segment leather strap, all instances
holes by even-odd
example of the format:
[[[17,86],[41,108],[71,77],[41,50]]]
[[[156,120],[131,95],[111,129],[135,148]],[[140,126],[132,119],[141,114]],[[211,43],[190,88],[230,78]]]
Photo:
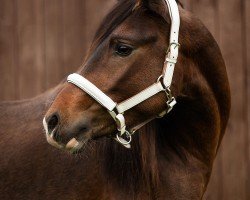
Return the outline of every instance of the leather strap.
[[[164,91],[164,89],[160,81],[152,85],[136,95],[120,103],[116,106],[118,113],[123,113],[128,110],[139,104],[153,96],[158,93],[162,91]]]
[[[69,75],[67,79],[68,82],[73,84],[75,85],[84,91],[88,94],[108,110],[111,111],[113,111],[116,106],[116,103],[105,94],[93,84],[81,75],[75,73],[70,75]]]
[[[169,9],[169,12],[172,24],[171,22],[170,38],[169,45],[169,46],[164,65],[163,72],[163,82],[166,88],[169,88],[171,85],[174,71],[175,65],[177,61],[178,55],[178,50],[179,44],[178,42],[180,22],[180,18],[178,6],[175,0],[165,0]]]

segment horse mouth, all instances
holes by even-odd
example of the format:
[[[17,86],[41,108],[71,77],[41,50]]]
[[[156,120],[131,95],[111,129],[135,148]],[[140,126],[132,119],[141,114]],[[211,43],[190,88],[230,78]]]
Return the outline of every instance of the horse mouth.
[[[66,144],[65,148],[66,150],[73,154],[80,152],[80,151],[86,142],[79,141],[75,138],[73,138]]]
[[[66,145],[62,144],[59,143],[54,140],[50,135],[46,134],[46,137],[47,141],[51,146],[56,147],[56,148],[61,150],[65,150],[73,154],[80,152],[82,148],[87,141],[81,141],[75,138],[72,138]]]
[[[77,138],[73,138],[65,144],[63,144],[59,142],[55,141],[54,137],[55,133],[56,135],[57,129],[53,130],[52,133],[49,134],[46,122],[45,123],[45,119],[44,118],[43,123],[44,127],[47,141],[50,145],[56,148],[61,150],[65,150],[73,154],[80,152],[82,148],[87,141],[87,139],[83,140],[81,140]]]

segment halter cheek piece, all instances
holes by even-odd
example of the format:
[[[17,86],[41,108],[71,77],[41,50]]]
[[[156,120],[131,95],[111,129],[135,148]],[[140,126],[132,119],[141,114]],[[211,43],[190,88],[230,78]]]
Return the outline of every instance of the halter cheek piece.
[[[170,112],[176,103],[176,99],[172,96],[170,88],[172,81],[175,65],[177,61],[179,44],[178,41],[180,22],[179,10],[177,4],[175,0],[165,0],[168,7],[171,20],[171,26],[169,47],[167,53],[165,60],[162,74],[155,83],[139,93],[124,101],[120,103],[116,103],[93,84],[82,76],[78,74],[72,74],[68,76],[67,81],[73,84],[83,90],[93,98],[100,104],[107,109],[110,114],[115,121],[117,126],[118,133],[114,139],[120,143],[126,148],[130,148],[130,143],[132,140],[132,134],[137,130],[155,118],[153,118],[148,120],[128,131],[126,128],[126,125],[124,116],[124,112],[130,109],[148,99],[160,92],[165,92],[167,97],[167,108],[163,113],[159,113],[159,117],[163,117],[165,115]]]

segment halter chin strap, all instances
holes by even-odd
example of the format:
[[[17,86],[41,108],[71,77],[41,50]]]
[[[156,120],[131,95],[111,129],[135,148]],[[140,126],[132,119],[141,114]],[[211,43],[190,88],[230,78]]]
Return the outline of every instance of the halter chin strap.
[[[176,99],[172,96],[170,88],[172,81],[175,65],[177,62],[179,45],[178,41],[180,22],[180,18],[179,13],[178,6],[175,0],[165,0],[168,7],[171,20],[171,26],[169,47],[167,53],[165,60],[162,74],[155,83],[139,93],[124,101],[118,104],[105,94],[92,83],[85,78],[78,74],[72,74],[68,76],[67,81],[75,85],[84,91],[97,101],[101,105],[106,108],[116,123],[118,132],[114,139],[120,143],[126,148],[130,148],[130,143],[132,140],[132,134],[137,130],[155,118],[152,118],[142,123],[130,130],[127,130],[124,116],[124,112],[143,102],[144,101],[161,92],[165,92],[167,97],[167,108],[163,113],[159,113],[159,117],[163,117],[165,115],[170,112],[176,103]]]

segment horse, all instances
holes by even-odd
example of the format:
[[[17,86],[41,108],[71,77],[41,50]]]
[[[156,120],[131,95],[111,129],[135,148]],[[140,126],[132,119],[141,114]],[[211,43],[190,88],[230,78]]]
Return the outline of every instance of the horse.
[[[173,110],[162,118],[157,118],[158,114],[166,108],[166,97],[165,93],[160,93],[136,106],[125,113],[127,127],[132,127],[149,119],[154,118],[134,134],[130,149],[125,148],[111,137],[116,131],[116,125],[112,118],[102,106],[87,94],[64,79],[59,85],[32,99],[10,102],[1,102],[0,107],[0,192],[0,199],[35,199],[100,200],[111,199],[120,200],[133,199],[137,200],[158,199],[202,199],[207,187],[215,158],[226,128],[230,111],[230,90],[224,61],[219,48],[214,38],[200,20],[187,11],[179,4],[181,22],[179,40],[180,44],[178,61],[176,65],[171,91],[177,102]],[[167,48],[169,44],[170,19],[168,10],[163,0],[120,0],[102,22],[95,36],[84,62],[77,72],[87,78],[118,103],[136,94],[155,82],[161,73]],[[55,148],[47,143],[46,136],[42,123],[44,117],[48,131],[57,130],[52,144],[60,149]],[[65,146],[73,137],[82,142],[82,147],[73,153]]]

